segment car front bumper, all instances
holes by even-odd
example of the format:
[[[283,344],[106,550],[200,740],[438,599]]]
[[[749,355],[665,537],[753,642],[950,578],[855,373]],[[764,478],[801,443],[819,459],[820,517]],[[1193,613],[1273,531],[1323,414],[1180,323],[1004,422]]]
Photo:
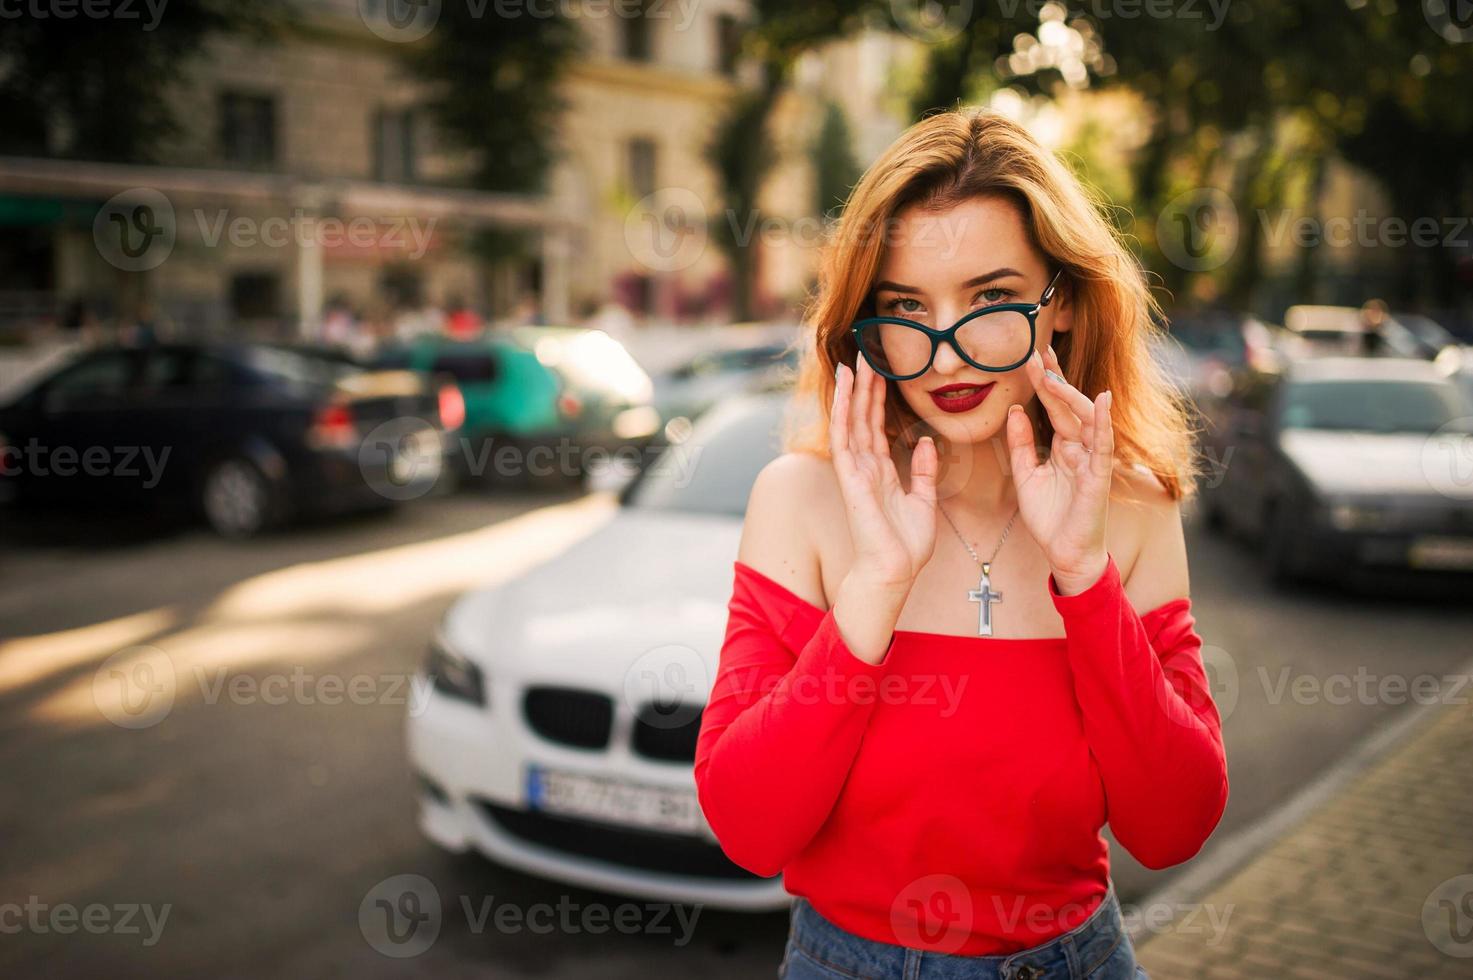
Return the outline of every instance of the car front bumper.
[[[457,852],[475,850],[504,865],[546,878],[655,900],[699,904],[735,910],[760,911],[785,908],[790,901],[780,878],[759,878],[729,863],[708,831],[703,837],[671,834],[543,813],[528,806],[527,771],[533,766],[682,789],[694,787],[689,766],[640,762],[613,753],[591,753],[543,741],[521,722],[520,693],[492,685],[490,707],[480,707],[430,689],[424,704],[410,714],[407,726],[409,756],[420,782],[419,823],[423,832],[440,847]]]
[[[1309,573],[1332,578],[1371,571],[1425,572],[1444,575],[1473,573],[1473,532],[1456,530],[1419,532],[1399,531],[1395,532],[1340,530],[1321,524],[1315,524],[1301,532],[1295,544],[1303,566]]]

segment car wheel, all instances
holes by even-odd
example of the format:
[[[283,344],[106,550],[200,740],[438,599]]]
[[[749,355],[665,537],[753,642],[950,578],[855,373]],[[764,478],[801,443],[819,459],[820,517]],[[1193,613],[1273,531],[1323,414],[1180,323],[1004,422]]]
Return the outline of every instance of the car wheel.
[[[208,470],[201,484],[200,501],[201,509],[211,528],[224,537],[235,539],[254,537],[270,523],[272,493],[268,481],[256,466],[244,458],[234,457],[216,463]]]
[[[1263,521],[1263,552],[1271,579],[1277,585],[1288,585],[1296,583],[1304,577],[1303,561],[1299,551],[1297,530],[1290,507],[1281,502],[1274,502],[1269,505]]]

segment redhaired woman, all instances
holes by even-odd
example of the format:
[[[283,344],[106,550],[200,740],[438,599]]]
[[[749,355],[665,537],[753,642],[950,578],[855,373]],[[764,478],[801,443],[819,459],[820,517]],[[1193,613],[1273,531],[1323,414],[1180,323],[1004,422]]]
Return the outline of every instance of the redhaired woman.
[[[1124,931],[1101,830],[1108,821],[1117,841],[1147,867],[1164,868],[1194,856],[1218,822],[1229,793],[1219,717],[1208,691],[1190,604],[1180,501],[1191,492],[1190,439],[1184,411],[1147,354],[1154,311],[1143,273],[1075,176],[1016,124],[988,112],[934,115],[905,132],[857,184],[827,253],[800,392],[822,407],[822,425],[763,471],[751,494],[720,667],[700,731],[695,773],[704,813],[730,858],[760,875],[782,874],[795,899],[782,977],[1124,978],[1144,976]]]

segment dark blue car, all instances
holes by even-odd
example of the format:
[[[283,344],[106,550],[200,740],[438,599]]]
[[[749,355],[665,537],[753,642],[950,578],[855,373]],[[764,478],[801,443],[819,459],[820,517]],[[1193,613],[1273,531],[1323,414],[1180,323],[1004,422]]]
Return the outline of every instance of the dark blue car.
[[[0,411],[0,482],[11,499],[104,508],[141,503],[189,510],[227,537],[247,537],[293,516],[386,507],[424,494],[439,478],[448,428],[458,425],[458,395],[409,372],[375,372],[312,349],[253,343],[218,343],[99,348],[82,354],[37,382]]]

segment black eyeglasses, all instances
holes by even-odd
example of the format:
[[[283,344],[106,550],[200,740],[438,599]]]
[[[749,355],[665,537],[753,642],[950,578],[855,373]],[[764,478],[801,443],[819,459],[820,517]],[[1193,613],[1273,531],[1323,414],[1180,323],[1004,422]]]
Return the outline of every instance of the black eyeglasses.
[[[979,370],[996,373],[1014,370],[1026,363],[1036,344],[1036,320],[1039,314],[1054,298],[1058,281],[1063,271],[1061,267],[1053,276],[1036,304],[1018,303],[997,304],[972,311],[947,329],[939,330],[909,319],[887,316],[866,318],[855,322],[851,328],[859,350],[876,373],[891,380],[902,381],[914,379],[929,371],[940,343],[949,343],[963,361]]]

